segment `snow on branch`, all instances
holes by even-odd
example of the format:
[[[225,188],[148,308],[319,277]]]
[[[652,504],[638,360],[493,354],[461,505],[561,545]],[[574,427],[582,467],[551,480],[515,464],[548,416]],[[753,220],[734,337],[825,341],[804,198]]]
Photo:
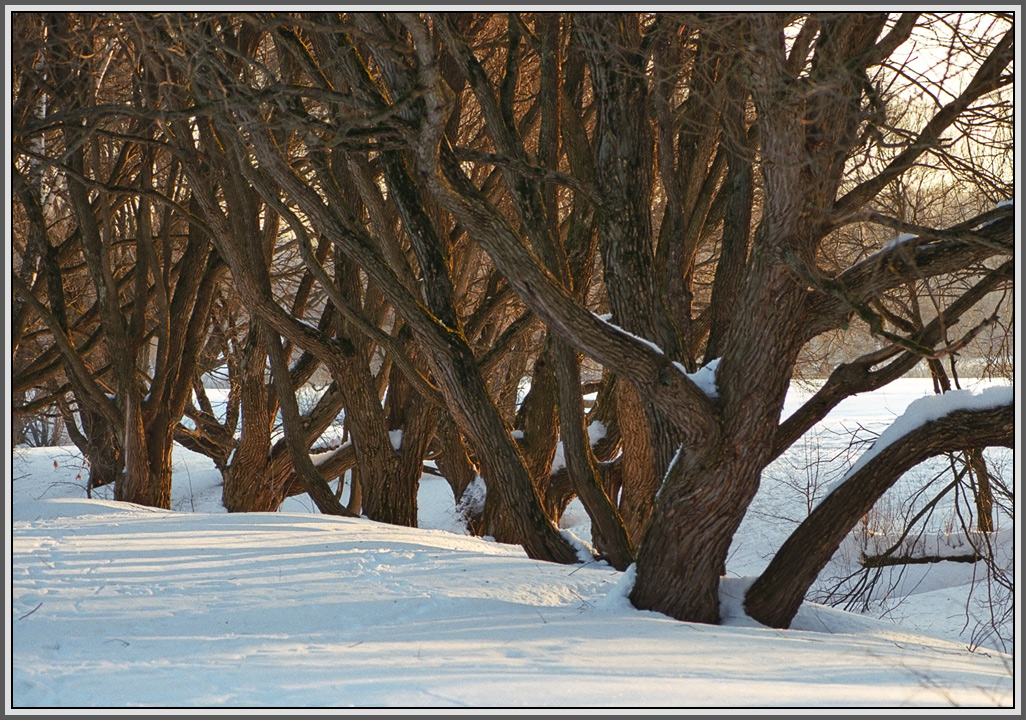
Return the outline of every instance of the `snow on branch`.
[[[883,431],[869,449],[863,453],[842,478],[829,486],[828,491],[831,491],[852,477],[885,449],[924,425],[943,418],[957,411],[972,410],[984,410],[1012,404],[1014,400],[1014,388],[1010,386],[992,386],[977,392],[969,390],[958,390],[940,394],[922,397],[909,404],[903,414],[897,417],[894,422]]]
[[[682,363],[675,361],[671,364],[693,383],[704,394],[712,400],[720,398],[716,379],[716,375],[721,358],[715,358],[693,373],[689,373]],[[598,319],[618,332],[648,347],[660,355],[667,356],[662,348],[653,342],[630,332],[612,322],[612,317],[609,313],[602,315],[595,315]]]

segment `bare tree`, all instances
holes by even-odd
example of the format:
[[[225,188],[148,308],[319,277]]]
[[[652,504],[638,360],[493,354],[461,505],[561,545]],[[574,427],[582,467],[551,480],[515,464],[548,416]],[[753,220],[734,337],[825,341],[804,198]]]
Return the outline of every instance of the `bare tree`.
[[[214,287],[221,279],[223,265],[210,251],[209,239],[191,223],[181,205],[181,167],[153,142],[156,125],[152,118],[105,118],[96,108],[123,96],[132,97],[142,116],[153,103],[153,77],[131,71],[133,55],[104,17],[54,14],[27,39],[24,49],[34,65],[21,89],[47,98],[44,117],[28,117],[15,129],[17,165],[43,164],[55,172],[48,192],[53,194],[52,209],[65,216],[55,223],[38,204],[43,188],[32,186],[31,172],[20,178],[18,197],[28,217],[35,253],[45,261],[47,281],[34,288],[15,275],[14,290],[47,327],[73,391],[77,408],[69,413],[69,430],[101,476],[90,481],[95,486],[116,473],[115,498],[165,508],[170,506],[172,436],[192,387],[192,369],[203,337]],[[81,316],[89,317],[100,345],[88,354],[72,334],[61,254],[84,267],[82,292],[90,307]]]
[[[78,99],[60,120],[71,149],[80,116],[131,124],[141,151],[173,157],[191,199],[190,233],[217,250],[248,313],[256,376],[264,372],[262,336],[294,470],[323,512],[345,512],[308,456],[316,431],[294,404],[301,373],[288,365],[288,345],[328,368],[344,408],[365,510],[388,522],[415,523],[414,493],[425,456],[433,454],[459,500],[480,474],[488,493],[474,528],[522,545],[532,558],[575,563],[578,554],[556,528],[558,513],[575,493],[589,511],[597,552],[619,568],[638,563],[632,603],[687,621],[716,622],[727,551],[768,465],[843,400],[958,352],[988,327],[1005,324],[1014,250],[1013,208],[993,205],[1011,196],[1009,120],[1014,27],[1006,14],[849,13],[302,13],[104,15],[141,53],[140,100],[105,107]],[[747,599],[750,613],[764,622],[785,625],[834,540],[848,533],[880,487],[854,476],[810,525],[824,538],[813,563],[798,562],[787,545]],[[841,356],[820,393],[781,423],[783,399],[805,356],[848,333],[880,345]],[[1008,407],[949,419],[937,428],[943,448],[912,434],[891,451],[909,457],[952,449],[956,436],[974,438],[972,448],[1006,441]],[[271,261],[283,241],[296,249],[304,276],[324,301],[315,322],[305,322],[274,287]],[[973,197],[972,212],[907,211],[908,189],[934,182]],[[581,395],[584,358],[604,372],[599,405],[588,417]],[[132,210],[142,221],[156,177],[141,170],[132,176]],[[85,233],[102,206],[79,202],[76,216]],[[908,59],[913,45],[938,58],[935,67],[919,68]],[[97,314],[107,340],[115,313],[100,302]],[[70,151],[69,189],[87,174]],[[117,394],[132,419],[133,397],[123,380]],[[532,391],[518,408],[515,391],[527,377]],[[74,371],[77,350],[69,346],[63,356]],[[587,432],[600,420],[604,442]],[[884,233],[903,235],[879,250]],[[566,465],[554,469],[558,442]]]

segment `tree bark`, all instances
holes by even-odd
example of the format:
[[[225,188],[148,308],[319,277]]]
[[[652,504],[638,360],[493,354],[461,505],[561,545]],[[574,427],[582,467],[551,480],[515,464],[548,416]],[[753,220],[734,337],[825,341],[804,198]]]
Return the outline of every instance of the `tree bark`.
[[[233,381],[237,383],[241,397],[241,426],[239,438],[223,473],[222,502],[228,512],[275,512],[284,498],[276,489],[270,467],[271,447],[271,431],[278,404],[268,396],[266,379],[267,347],[263,323],[251,323],[243,348],[238,373]]]

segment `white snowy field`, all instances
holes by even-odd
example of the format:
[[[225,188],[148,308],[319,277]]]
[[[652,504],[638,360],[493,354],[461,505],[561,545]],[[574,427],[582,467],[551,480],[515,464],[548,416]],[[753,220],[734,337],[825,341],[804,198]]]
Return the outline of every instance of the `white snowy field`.
[[[626,598],[632,576],[598,562],[565,566],[530,561],[521,549],[465,535],[445,480],[425,474],[419,494],[421,530],[316,515],[307,497],[291,498],[279,513],[228,515],[220,502],[219,478],[210,461],[177,447],[172,512],[85,497],[82,460],[73,448],[16,448],[11,460],[7,708],[169,707],[246,708],[871,708],[976,708],[1014,715],[1019,690],[1010,617],[989,634],[983,563],[938,562],[883,579],[858,613],[806,602],[789,631],[765,628],[745,617],[739,603],[745,588],[830,482],[840,477],[856,457],[842,428],[880,432],[916,398],[931,392],[928,382],[907,380],[838,408],[816,431],[817,444],[803,444],[771,467],[733,545],[721,589],[722,625],[694,625],[632,608]],[[585,541],[591,537],[586,516],[574,502],[560,524]],[[1014,529],[1008,517],[999,517],[998,539],[1011,572]],[[838,554],[825,576],[842,574],[859,547],[856,541]],[[987,457],[1009,485],[1014,481],[1011,452]],[[934,543],[956,542],[959,534],[940,513]],[[937,470],[923,465],[906,486],[927,483]],[[872,521],[881,528],[889,521],[886,512]]]

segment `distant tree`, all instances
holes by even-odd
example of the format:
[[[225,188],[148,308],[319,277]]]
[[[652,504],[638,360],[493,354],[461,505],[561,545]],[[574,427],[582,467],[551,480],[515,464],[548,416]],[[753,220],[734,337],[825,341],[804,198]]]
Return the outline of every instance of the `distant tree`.
[[[189,221],[180,165],[153,141],[158,128],[152,114],[155,78],[132,70],[132,56],[116,39],[116,29],[104,16],[53,14],[36,23],[26,22],[18,59],[22,70],[14,103],[21,108],[14,130],[15,197],[27,221],[27,251],[43,270],[33,284],[26,281],[24,264],[12,279],[22,310],[30,310],[46,328],[75,402],[73,409],[60,394],[58,406],[68,408],[68,431],[91,463],[91,487],[114,481],[116,499],[170,508],[171,467],[170,456],[174,431],[192,388],[192,370],[204,335],[213,290],[222,279],[223,265],[211,251],[210,239]],[[113,117],[97,109],[131,98],[135,117]]]

